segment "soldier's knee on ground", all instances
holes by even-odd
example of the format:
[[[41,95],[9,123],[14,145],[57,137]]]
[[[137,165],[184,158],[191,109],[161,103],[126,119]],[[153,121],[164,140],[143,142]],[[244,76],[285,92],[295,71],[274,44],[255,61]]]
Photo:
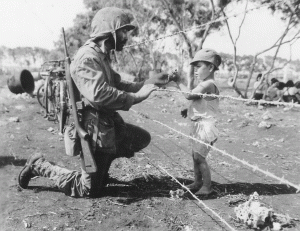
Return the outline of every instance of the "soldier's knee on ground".
[[[139,135],[138,133],[139,139],[139,141],[137,145],[138,145],[138,150],[134,150],[134,151],[138,151],[148,146],[151,141],[151,136],[149,132],[141,128],[140,127]]]
[[[151,136],[149,132],[145,130],[145,140],[144,147],[143,148],[147,147],[149,145],[151,141]]]

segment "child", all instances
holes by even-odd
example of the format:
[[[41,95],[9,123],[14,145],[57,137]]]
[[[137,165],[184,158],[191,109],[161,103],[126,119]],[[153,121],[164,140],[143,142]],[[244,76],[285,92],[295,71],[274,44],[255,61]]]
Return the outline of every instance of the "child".
[[[297,91],[296,91],[295,95],[297,100],[296,101],[299,105],[300,103],[300,81],[298,81],[295,83],[295,87]]]
[[[271,79],[271,84],[266,91],[263,97],[263,100],[271,101],[276,100],[280,97],[277,95],[278,91],[279,82],[278,79],[274,78]]]
[[[263,79],[261,82],[262,75],[260,72],[257,76],[256,81],[253,86],[253,91],[252,96],[253,94],[253,99],[257,100],[261,100],[262,99],[266,89],[266,85]]]
[[[295,86],[293,81],[292,80],[288,80],[285,85],[285,88],[283,90],[282,100],[285,102],[298,102],[298,99],[296,95],[298,93],[298,89]]]
[[[212,94],[219,95],[219,90],[215,83],[214,76],[215,71],[216,71],[221,63],[221,58],[214,50],[208,49],[199,50],[190,64],[194,67],[194,74],[200,83],[195,88],[193,85],[193,79],[191,79],[189,88],[181,83],[176,83],[181,90],[191,92],[188,94],[183,94],[187,99],[191,101],[189,108],[190,109],[182,111],[182,117],[189,117],[191,121],[191,136],[196,139],[208,144],[212,145],[216,142],[218,135],[218,131],[215,125],[216,119],[219,109],[219,98],[203,96],[198,95],[198,93]],[[192,191],[196,191],[195,195],[207,195],[212,193],[211,180],[211,175],[209,167],[207,163],[206,158],[210,150],[210,147],[191,139],[193,161],[194,165],[194,183],[186,186]]]

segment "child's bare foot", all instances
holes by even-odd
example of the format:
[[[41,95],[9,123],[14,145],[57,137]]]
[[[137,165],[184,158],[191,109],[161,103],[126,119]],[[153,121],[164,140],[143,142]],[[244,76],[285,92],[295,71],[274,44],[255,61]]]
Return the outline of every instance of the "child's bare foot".
[[[200,189],[203,183],[202,182],[198,183],[194,183],[196,182],[193,183],[185,186],[191,191],[196,191]]]
[[[203,186],[202,186],[199,191],[198,191],[194,194],[197,196],[203,196],[211,194],[213,191],[211,187]]]

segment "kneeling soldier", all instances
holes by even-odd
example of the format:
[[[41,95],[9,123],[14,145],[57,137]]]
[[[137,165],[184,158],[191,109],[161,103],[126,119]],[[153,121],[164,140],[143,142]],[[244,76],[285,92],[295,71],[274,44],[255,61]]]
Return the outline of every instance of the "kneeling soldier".
[[[56,186],[67,195],[75,197],[96,196],[104,185],[108,176],[108,171],[113,160],[119,157],[132,157],[134,153],[146,147],[150,142],[151,138],[149,133],[143,129],[131,124],[125,123],[121,116],[118,114],[117,110],[129,110],[132,105],[139,103],[148,98],[152,91],[156,90],[156,86],[160,86],[168,82],[168,77],[167,73],[162,73],[154,75],[150,78],[143,82],[132,83],[121,80],[120,75],[111,68],[109,54],[111,50],[121,51],[127,41],[128,31],[132,30],[136,27],[131,24],[133,19],[132,14],[122,9],[111,7],[107,7],[98,11],[93,20],[91,25],[92,31],[90,38],[77,52],[71,65],[71,76],[82,97],[84,104],[82,115],[82,120],[84,128],[90,133],[93,139],[91,146],[94,148],[94,156],[97,166],[97,173],[88,174],[83,168],[81,172],[69,170],[50,163],[40,154],[36,154],[29,158],[26,164],[19,175],[19,185],[23,188],[27,188],[31,178],[35,176],[40,176],[47,177],[55,181]]]

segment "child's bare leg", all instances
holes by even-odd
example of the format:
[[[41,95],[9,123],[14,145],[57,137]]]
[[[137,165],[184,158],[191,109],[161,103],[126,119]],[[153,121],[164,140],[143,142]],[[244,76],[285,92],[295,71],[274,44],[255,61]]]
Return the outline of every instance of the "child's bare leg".
[[[194,194],[197,195],[207,195],[211,193],[212,192],[211,183],[211,175],[210,170],[205,157],[206,157],[210,149],[210,147],[203,145],[199,153],[194,152],[194,160],[197,164],[202,176],[203,183],[201,188]]]
[[[198,158],[201,173],[202,173],[203,180],[203,184],[199,191],[196,192],[195,195],[207,195],[211,193],[212,192],[211,183],[211,175],[210,170],[205,158],[199,155],[198,154],[199,160]]]
[[[202,178],[202,176],[199,163],[198,162],[195,158],[195,155],[200,155],[196,153],[195,154],[193,150],[193,152],[193,157],[194,173],[194,181],[193,183],[186,186],[188,188],[192,191],[198,191],[201,187],[203,183]]]

